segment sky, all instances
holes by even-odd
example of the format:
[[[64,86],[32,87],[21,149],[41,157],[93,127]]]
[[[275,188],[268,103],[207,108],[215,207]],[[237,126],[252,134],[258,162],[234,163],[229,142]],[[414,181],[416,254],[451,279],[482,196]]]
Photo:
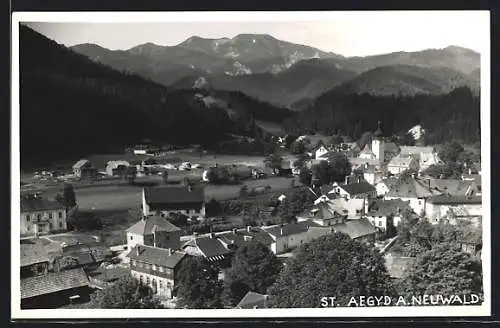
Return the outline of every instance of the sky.
[[[69,46],[82,43],[94,43],[112,50],[125,49],[147,42],[170,46],[178,44],[192,36],[211,38],[233,37],[242,33],[270,34],[278,39],[295,43],[308,45],[324,51],[329,51],[346,56],[362,56],[402,51],[416,51],[432,48],[442,48],[452,45],[465,47],[481,53],[489,42],[489,17],[486,11],[450,11],[423,11],[389,12],[374,11],[370,12],[322,12],[317,14],[296,12],[292,13],[188,13],[152,14],[108,13],[56,13],[32,16],[25,20],[30,27],[59,43]]]

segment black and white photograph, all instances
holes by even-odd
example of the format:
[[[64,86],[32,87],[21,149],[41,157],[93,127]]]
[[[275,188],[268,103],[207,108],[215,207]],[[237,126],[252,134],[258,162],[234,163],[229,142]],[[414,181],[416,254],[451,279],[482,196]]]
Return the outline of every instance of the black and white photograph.
[[[13,318],[66,318],[349,317],[491,316],[490,81],[490,17],[488,11],[299,11],[293,12],[19,12],[12,15],[12,140],[11,239],[12,249],[11,314]]]

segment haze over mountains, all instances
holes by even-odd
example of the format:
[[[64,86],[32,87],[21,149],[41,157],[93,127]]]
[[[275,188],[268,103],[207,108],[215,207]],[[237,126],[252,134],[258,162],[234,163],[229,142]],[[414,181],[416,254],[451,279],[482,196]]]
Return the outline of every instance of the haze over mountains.
[[[150,43],[142,44],[127,50],[111,50],[92,44],[80,44],[70,48],[94,60],[122,71],[133,72],[163,85],[178,89],[191,88],[199,77],[204,77],[207,83],[214,89],[240,91],[252,97],[280,106],[299,109],[323,93],[338,87],[340,92],[357,93],[367,93],[378,95],[442,94],[460,86],[467,86],[474,90],[479,90],[479,77],[480,55],[472,50],[455,46],[450,46],[443,49],[431,49],[414,52],[400,52],[364,57],[345,57],[331,52],[327,52],[308,46],[295,44],[277,39],[269,35],[255,34],[240,34],[233,38],[207,39],[194,36],[175,46],[161,46]]]

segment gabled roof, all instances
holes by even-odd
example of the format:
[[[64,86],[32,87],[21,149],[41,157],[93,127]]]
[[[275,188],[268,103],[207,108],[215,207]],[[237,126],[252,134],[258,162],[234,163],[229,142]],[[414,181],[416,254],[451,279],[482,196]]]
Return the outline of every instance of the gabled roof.
[[[340,216],[341,217],[346,216],[348,213],[347,209],[346,209],[334,199],[335,200],[321,201],[314,205],[309,209],[303,212],[300,217],[313,219],[320,220],[329,220]]]
[[[74,169],[78,169],[83,167],[89,164],[91,164],[89,160],[85,159],[81,159],[75,163],[72,167]]]
[[[399,211],[402,211],[406,209],[410,209],[409,201],[403,201],[400,199],[392,199],[390,200],[378,199],[371,202],[367,216],[384,216],[397,215]]]
[[[352,239],[358,238],[377,233],[378,230],[365,218],[349,220],[341,224],[337,224],[331,227],[336,231],[341,232],[348,235]]]
[[[376,159],[371,159],[355,157],[348,157],[349,162],[350,162],[353,167],[358,167],[362,165],[365,165],[366,163],[370,165],[378,165],[380,164],[378,160]]]
[[[434,147],[430,146],[401,146],[400,149],[400,154],[405,155],[413,155],[425,153],[431,153],[435,152],[435,151]]]
[[[431,187],[439,190],[443,193],[455,195],[466,195],[470,188],[472,188],[474,183],[473,181],[468,181],[453,179],[430,179]]]
[[[370,155],[371,155],[375,156],[371,148],[371,146],[368,142],[360,153],[359,155],[365,154]]]
[[[307,231],[309,227],[309,226],[308,222],[305,221],[291,224],[286,224],[282,226],[276,225],[278,226],[264,227],[262,229],[271,235],[277,237],[286,236],[303,233]]]
[[[168,232],[179,231],[182,230],[176,226],[170,222],[169,222],[167,218],[159,216],[149,216],[139,221],[127,229],[126,232],[143,235],[149,235],[153,233],[153,227],[157,231],[164,231]]]
[[[216,236],[211,238],[212,237],[201,236],[203,237],[198,237],[191,240],[184,244],[183,247],[190,246],[197,247],[202,253],[206,258],[210,258],[220,256],[224,256],[232,253],[234,251],[225,247],[221,240],[219,240]],[[235,244],[235,248],[237,247]]]
[[[21,299],[25,299],[58,292],[79,287],[89,286],[89,280],[82,268],[76,268],[78,269],[65,270],[58,272],[52,272],[45,275],[38,276],[21,279]]]
[[[385,184],[389,189],[394,185],[398,183],[398,178],[394,177],[389,177],[377,183],[377,185],[380,184]]]
[[[142,261],[151,264],[162,266],[173,269],[178,265],[178,263],[187,255],[183,252],[176,251],[171,253],[170,254],[168,249],[165,249],[156,247],[152,247],[144,245],[137,245],[129,252],[127,256],[132,260]],[[139,254],[137,254],[137,250],[139,247]]]
[[[152,187],[143,189],[146,201],[149,204],[183,203],[201,203],[205,201],[205,196],[204,187],[200,185],[194,185],[191,190],[191,192],[187,186],[181,185],[183,186],[172,186]]]
[[[260,294],[255,292],[249,291],[241,300],[237,305],[236,308],[246,309],[259,308],[265,308],[266,306],[267,295]]]
[[[384,146],[385,153],[389,153],[394,154],[398,153],[400,150],[396,143],[392,142],[386,142]]]
[[[338,186],[349,194],[352,195],[362,194],[375,191],[375,189],[372,185],[365,181],[362,181],[357,183],[345,184],[340,185]]]
[[[452,205],[471,204],[469,205],[475,204],[477,205],[482,203],[482,197],[480,196],[476,196],[454,195],[449,195],[444,194],[440,195],[434,196],[428,199],[428,202],[437,205]]]
[[[388,166],[400,167],[409,168],[410,165],[414,159],[412,156],[408,155],[403,155],[399,154],[391,159],[388,164]]]
[[[64,205],[56,201],[51,200],[34,195],[29,194],[25,194],[20,196],[21,213],[30,212],[42,211],[57,210],[61,210],[65,209]]]
[[[43,244],[43,242],[39,239],[33,239],[31,240],[21,240],[20,249],[21,263],[21,267],[27,266],[38,263],[46,262],[50,261],[49,255]]]
[[[418,178],[414,179],[409,177],[405,179],[401,179],[391,187],[389,192],[385,195],[389,197],[406,198],[427,198],[433,196],[442,194],[442,192],[437,189],[432,187],[432,184],[429,189],[428,181]]]

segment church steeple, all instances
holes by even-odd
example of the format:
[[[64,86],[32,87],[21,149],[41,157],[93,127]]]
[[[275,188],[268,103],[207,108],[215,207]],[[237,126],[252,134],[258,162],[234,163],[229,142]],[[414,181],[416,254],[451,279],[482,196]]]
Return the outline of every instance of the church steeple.
[[[373,136],[372,141],[372,151],[375,155],[376,159],[380,162],[378,163],[384,163],[385,157],[385,146],[381,129],[381,121],[378,121],[378,127]]]
[[[378,127],[373,136],[375,138],[380,139],[382,136],[381,125],[381,121],[378,121]]]

